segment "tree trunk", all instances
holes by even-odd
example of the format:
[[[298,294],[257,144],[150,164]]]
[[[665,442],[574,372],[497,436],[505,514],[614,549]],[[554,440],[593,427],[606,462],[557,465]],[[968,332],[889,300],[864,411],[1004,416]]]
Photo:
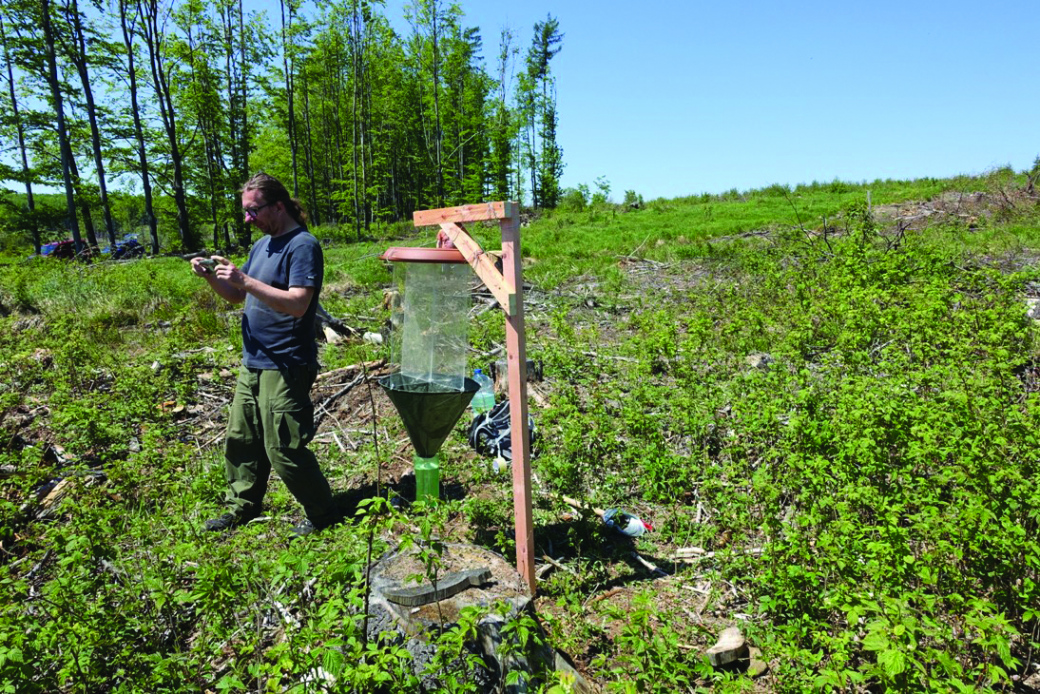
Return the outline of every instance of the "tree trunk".
[[[368,178],[373,169],[373,152],[374,144],[372,134],[371,118],[372,108],[372,81],[368,76],[368,67],[363,65],[363,72],[365,88],[363,93],[362,110],[362,127],[361,131],[362,139],[362,187],[364,198],[364,223],[366,235],[369,234],[373,213]],[[366,36],[370,34],[366,31]]]
[[[133,19],[128,21],[126,10],[126,0],[120,0],[119,4],[120,20],[124,41],[127,51],[131,106],[143,188],[146,222],[149,228],[152,255],[159,253],[159,243],[157,229],[157,220],[154,214],[151,183],[149,172],[146,148],[140,114],[136,76],[135,58],[133,48],[133,34],[137,20],[140,16],[140,8],[136,6]]]
[[[250,177],[249,155],[249,146],[248,115],[247,111],[248,97],[249,64],[246,53],[246,45],[247,37],[244,30],[244,14],[242,0],[238,0],[237,4],[238,16],[238,26],[240,65],[241,77],[240,82],[241,128],[240,132],[241,140],[240,147],[242,159],[242,176],[243,182]]]
[[[225,75],[227,86],[228,141],[230,146],[231,168],[230,184],[236,190],[244,184],[246,179],[243,175],[245,168],[241,147],[243,137],[241,133],[244,128],[239,119],[245,104],[240,107],[238,103],[236,80],[234,29],[234,20],[231,7],[223,1],[220,5],[221,26],[223,33],[225,68]],[[241,216],[237,215],[235,219],[235,228],[238,244],[243,247],[249,247],[250,233]]]
[[[207,107],[203,91],[209,85],[201,85],[196,67],[196,51],[197,47],[192,27],[194,22],[188,24],[186,31],[192,91],[195,103],[198,126],[201,131],[205,153],[207,186],[209,190],[209,199],[213,248],[220,249],[220,229],[218,193],[216,180],[217,176],[215,142],[218,138],[211,109]]]
[[[298,147],[295,124],[294,105],[294,75],[295,65],[294,61],[290,56],[290,43],[288,37],[288,32],[291,28],[293,19],[293,5],[289,5],[289,20],[287,26],[286,19],[286,0],[280,0],[282,27],[282,39],[283,61],[286,83],[287,107],[287,131],[290,147],[293,189],[293,198],[299,198],[299,191],[297,153]]]
[[[361,47],[358,11],[358,0],[352,0],[352,11],[353,19],[351,27],[352,49],[351,54],[352,60],[352,164],[354,225],[356,238],[359,242],[361,238],[360,228],[361,204],[359,192],[359,155],[358,150],[360,141],[359,124],[359,108]]]
[[[304,106],[304,127],[306,134],[305,158],[310,191],[310,208],[313,218],[313,224],[318,225],[321,219],[318,205],[313,158],[313,141],[311,133],[311,124],[309,104],[309,86],[305,67],[303,74],[304,80],[303,88]]]
[[[173,172],[174,196],[177,213],[179,234],[183,250],[189,251],[198,249],[198,242],[190,227],[183,175],[183,158],[177,135],[176,113],[164,64],[162,25],[159,15],[158,0],[144,0],[144,32],[149,54],[151,70],[154,82],[164,128],[169,142],[171,161]]]
[[[439,106],[439,43],[438,10],[439,0],[432,0],[432,39],[433,57],[432,68],[435,122],[436,170],[438,201],[440,207],[444,208],[443,147],[443,134],[441,116]]]
[[[47,80],[50,87],[58,132],[63,182],[65,190],[68,229],[72,235],[77,253],[83,252],[84,248],[76,214],[75,196],[72,181],[71,168],[74,163],[64,116],[62,96],[58,79],[55,48],[55,40],[50,17],[50,0],[40,0],[40,5],[48,71]]]
[[[116,243],[115,228],[108,199],[104,160],[101,148],[101,141],[92,89],[89,77],[88,63],[85,33],[82,22],[82,17],[79,12],[77,0],[72,0],[67,9],[69,14],[68,18],[74,31],[74,45],[69,54],[77,70],[81,82],[91,134],[92,147],[106,232],[110,245],[111,252],[114,252]]]
[[[82,184],[75,158],[71,159],[70,173],[73,185],[74,192],[82,219],[86,238],[86,242],[89,247],[94,248],[98,247],[98,242],[92,217],[91,209],[90,205],[82,191]]]
[[[32,186],[32,177],[29,170],[24,133],[24,127],[20,116],[14,81],[13,69],[8,47],[6,33],[3,26],[2,17],[0,17],[0,41],[2,45],[8,75],[9,89],[13,115],[16,127],[21,166],[21,173],[27,196],[26,206],[28,214],[27,220],[35,252],[38,256],[42,250],[40,233],[35,214],[35,205]]]

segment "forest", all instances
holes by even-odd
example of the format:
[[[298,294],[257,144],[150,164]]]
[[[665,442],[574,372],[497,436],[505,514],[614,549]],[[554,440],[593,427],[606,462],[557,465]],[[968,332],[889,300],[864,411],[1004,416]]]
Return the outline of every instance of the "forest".
[[[310,4],[297,0],[280,0],[275,16],[249,9],[239,0],[23,0],[1,0],[0,45],[3,63],[0,102],[0,179],[10,190],[0,192],[0,245],[33,247],[37,254],[45,242],[71,238],[78,249],[117,244],[117,238],[133,232],[152,254],[249,245],[249,235],[238,210],[237,191],[253,172],[263,170],[282,179],[308,210],[313,225],[333,224],[356,240],[371,234],[372,226],[410,219],[413,210],[490,200],[519,200],[534,208],[554,208],[561,197],[562,151],[557,141],[557,84],[550,64],[562,47],[563,32],[551,14],[534,25],[530,46],[520,46],[518,30],[501,29],[496,55],[485,59],[485,38],[457,5],[438,0],[415,0],[404,7],[408,30],[398,33],[379,2],[348,0]]]

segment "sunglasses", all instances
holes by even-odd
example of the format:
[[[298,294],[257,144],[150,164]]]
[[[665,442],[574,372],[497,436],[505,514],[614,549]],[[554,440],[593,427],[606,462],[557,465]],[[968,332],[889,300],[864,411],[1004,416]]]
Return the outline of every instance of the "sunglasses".
[[[243,208],[243,212],[246,217],[255,219],[260,211],[269,206],[276,203],[268,203],[255,207],[251,207]]]

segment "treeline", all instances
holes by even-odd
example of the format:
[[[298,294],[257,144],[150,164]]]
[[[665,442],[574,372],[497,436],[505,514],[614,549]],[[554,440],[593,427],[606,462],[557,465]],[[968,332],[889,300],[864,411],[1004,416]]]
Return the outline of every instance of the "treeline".
[[[407,219],[415,209],[512,198],[544,209],[557,206],[563,155],[557,141],[556,82],[550,65],[564,38],[554,17],[535,23],[532,43],[524,51],[512,30],[502,30],[491,70],[485,66],[480,28],[466,26],[463,10],[440,0],[414,0],[404,9],[409,28],[403,36],[393,29],[379,1],[335,0],[308,6],[300,0],[280,0],[277,17],[246,10],[241,0],[90,0],[0,0],[0,44],[3,66],[0,118],[0,180],[17,184],[20,193],[2,214],[10,233],[23,234],[39,251],[48,216],[37,207],[34,187],[51,186],[64,191],[64,223],[79,248],[105,238],[111,245],[126,228],[113,213],[118,197],[131,228],[146,227],[152,252],[248,244],[236,192],[253,172],[262,169],[282,178],[310,212],[312,223],[346,225],[359,238],[375,223]],[[132,190],[132,196],[113,194],[113,188]]]

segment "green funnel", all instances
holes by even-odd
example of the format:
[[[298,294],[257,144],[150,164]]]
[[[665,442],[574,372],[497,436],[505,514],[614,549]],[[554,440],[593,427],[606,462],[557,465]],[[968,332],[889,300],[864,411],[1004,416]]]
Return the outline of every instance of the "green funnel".
[[[477,382],[468,378],[462,379],[462,390],[445,387],[443,383],[459,383],[458,377],[426,380],[395,373],[382,378],[378,381],[394,404],[405,426],[416,453],[420,458],[431,458],[435,456],[479,388]]]

